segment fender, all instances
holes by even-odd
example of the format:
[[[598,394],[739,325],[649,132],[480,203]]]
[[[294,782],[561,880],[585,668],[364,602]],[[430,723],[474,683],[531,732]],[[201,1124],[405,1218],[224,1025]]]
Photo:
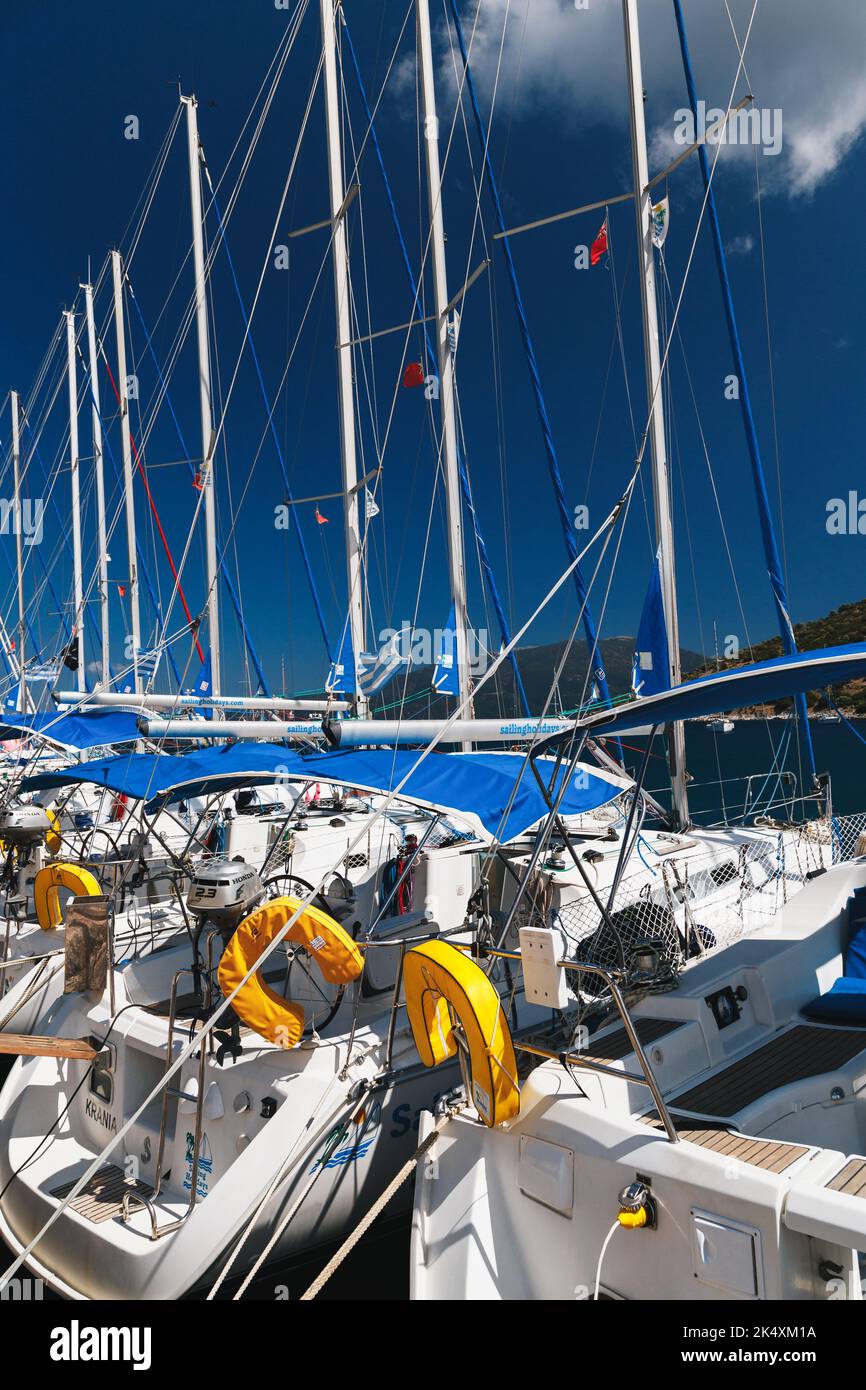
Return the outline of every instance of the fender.
[[[226,947],[218,966],[218,980],[224,995],[228,997],[256,963],[274,938],[302,905],[301,899],[283,896],[265,903],[241,922]],[[355,942],[333,918],[314,906],[307,906],[283,939],[303,946],[316,963],[324,979],[331,984],[346,984],[360,977],[363,967],[363,957]],[[288,1048],[296,1046],[303,1034],[305,1015],[303,1006],[272,990],[257,970],[232,1001],[233,1010],[250,1028],[269,1041]]]
[[[35,910],[40,927],[46,931],[55,929],[62,924],[62,915],[59,905],[59,890],[62,886],[78,896],[101,896],[102,887],[90,871],[75,863],[61,862],[47,865],[37,872],[33,887]]]
[[[430,940],[407,951],[404,961],[404,984],[407,1012],[415,1044],[424,1066],[433,1067],[454,1057],[458,1051],[451,1014],[456,1015],[469,1048],[472,1100],[485,1124],[492,1127],[515,1117],[520,1110],[516,1059],[510,1031],[495,987],[477,963],[446,941]]]

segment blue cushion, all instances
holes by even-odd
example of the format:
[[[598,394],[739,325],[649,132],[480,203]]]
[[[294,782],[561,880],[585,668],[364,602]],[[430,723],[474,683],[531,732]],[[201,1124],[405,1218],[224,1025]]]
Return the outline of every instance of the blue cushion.
[[[857,979],[866,984],[866,922],[855,926],[850,935],[847,944],[844,957],[845,978]]]
[[[802,1013],[811,1020],[830,1023],[866,1026],[866,978],[843,976],[836,981],[830,991],[816,998],[803,1008]]]
[[[866,888],[856,888],[849,902],[848,909],[848,930],[844,958],[844,976],[850,978],[866,979]]]

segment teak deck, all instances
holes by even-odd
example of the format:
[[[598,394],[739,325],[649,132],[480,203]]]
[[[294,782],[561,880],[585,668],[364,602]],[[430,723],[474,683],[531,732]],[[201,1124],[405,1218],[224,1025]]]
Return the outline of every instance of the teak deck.
[[[674,1108],[723,1117],[732,1116],[770,1092],[786,1085],[838,1069],[866,1049],[866,1030],[830,1028],[805,1023],[789,1029],[712,1076],[674,1097],[669,1103]]]
[[[592,1060],[609,1064],[623,1059],[632,1053],[632,1045],[625,1028],[620,1028],[605,1038],[590,1038],[589,1045],[579,1054]],[[647,1047],[679,1028],[684,1020],[659,1019],[645,1017],[632,1020],[642,1047]]]

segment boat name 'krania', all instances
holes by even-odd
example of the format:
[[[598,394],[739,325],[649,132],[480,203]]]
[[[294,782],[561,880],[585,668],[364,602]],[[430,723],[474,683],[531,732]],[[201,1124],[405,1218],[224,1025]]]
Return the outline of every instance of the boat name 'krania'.
[[[88,1097],[85,1103],[85,1113],[87,1117],[94,1120],[112,1133],[117,1132],[117,1121],[115,1116],[107,1109]]]

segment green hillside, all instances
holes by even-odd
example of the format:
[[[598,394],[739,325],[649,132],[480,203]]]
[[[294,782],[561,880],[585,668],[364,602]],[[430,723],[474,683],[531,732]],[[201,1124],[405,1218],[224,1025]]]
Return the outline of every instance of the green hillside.
[[[866,641],[866,599],[859,601],[841,606],[824,617],[806,623],[796,624],[794,628],[798,649],[805,651]],[[834,688],[833,699],[846,714],[861,716],[866,715],[866,681],[859,680]],[[750,650],[743,650],[737,660],[720,660],[718,669],[728,669],[781,655],[783,651],[781,639],[777,637],[758,643]],[[693,675],[704,674],[717,669],[717,663],[702,661],[688,672]],[[811,693],[806,697],[810,709],[827,708],[821,693]],[[779,713],[789,705],[791,701],[782,701],[766,708]]]
[[[866,641],[866,599],[841,606],[822,618],[796,625],[795,634],[800,651]],[[544,708],[554,676],[566,647],[564,642],[518,649],[518,662],[532,713],[539,713]],[[783,654],[781,638],[771,638],[742,651],[738,660],[709,661],[697,652],[681,649],[682,673],[695,676],[719,669],[727,669]],[[514,714],[518,710],[511,667],[506,663],[477,695],[475,713],[480,718]],[[635,638],[628,636],[603,639],[600,645],[611,692],[614,696],[629,693]],[[582,641],[573,644],[559,682],[558,698],[549,711],[574,709],[581,701],[586,683],[588,646]],[[447,713],[445,700],[430,694],[431,668],[413,669],[407,683],[408,713],[417,717],[443,717]],[[866,716],[866,680],[852,682],[834,690],[834,699],[848,715]],[[376,703],[376,712],[387,712],[390,704],[399,700],[402,687],[393,685]],[[780,701],[759,711],[765,714],[783,712],[791,701]],[[819,692],[806,697],[811,709],[827,707]]]

